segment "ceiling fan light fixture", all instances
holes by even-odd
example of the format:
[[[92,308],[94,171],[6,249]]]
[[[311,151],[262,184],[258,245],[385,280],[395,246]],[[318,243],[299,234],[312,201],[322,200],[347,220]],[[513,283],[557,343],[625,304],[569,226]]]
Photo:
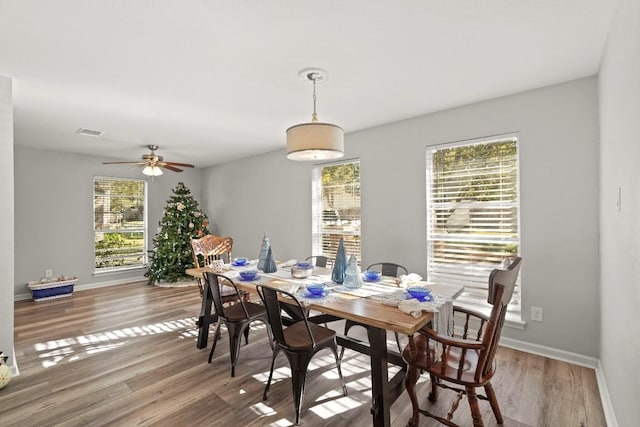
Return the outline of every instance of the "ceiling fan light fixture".
[[[295,125],[287,129],[286,133],[287,137],[287,158],[296,161],[307,161],[330,160],[340,158],[344,156],[344,132],[341,127],[333,124],[318,122],[316,107],[316,84],[327,80],[327,75],[326,71],[317,69],[305,69],[300,72],[300,76],[313,83],[313,113],[311,122]]]
[[[144,175],[151,176],[159,176],[163,174],[163,172],[161,168],[157,166],[146,165],[142,172]]]

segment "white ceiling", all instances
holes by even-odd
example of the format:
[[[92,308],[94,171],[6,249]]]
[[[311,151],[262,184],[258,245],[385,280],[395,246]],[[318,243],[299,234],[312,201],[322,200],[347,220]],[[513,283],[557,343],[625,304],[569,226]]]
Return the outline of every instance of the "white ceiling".
[[[285,131],[289,126],[310,120],[312,109],[312,85],[297,76],[304,67],[326,68],[330,79],[317,87],[319,120],[341,125],[347,133],[363,129],[469,103],[597,74],[616,0],[333,0],[315,1],[293,0],[56,0],[0,0],[0,75],[13,77],[15,145],[134,160],[147,153],[146,144],[158,144],[165,160],[191,163],[201,167],[285,147]],[[76,135],[79,127],[105,131],[101,138]]]

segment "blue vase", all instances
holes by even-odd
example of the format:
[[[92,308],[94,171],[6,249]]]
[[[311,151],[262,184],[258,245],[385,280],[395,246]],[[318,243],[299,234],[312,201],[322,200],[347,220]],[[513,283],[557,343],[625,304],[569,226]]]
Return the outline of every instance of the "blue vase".
[[[267,253],[270,247],[270,243],[269,238],[266,232],[265,231],[263,239],[260,253],[258,259],[258,263],[257,267],[259,270],[263,270],[265,266],[266,256],[267,258]]]
[[[351,255],[345,272],[343,287],[351,289],[358,289],[363,286],[359,268],[357,262],[355,255]]]
[[[344,244],[344,240],[341,236],[332,272],[332,281],[339,284],[343,284],[347,263],[346,254]]]
[[[277,271],[277,267],[274,258],[273,259],[272,249],[273,248],[269,247],[263,270],[266,273],[273,273]]]

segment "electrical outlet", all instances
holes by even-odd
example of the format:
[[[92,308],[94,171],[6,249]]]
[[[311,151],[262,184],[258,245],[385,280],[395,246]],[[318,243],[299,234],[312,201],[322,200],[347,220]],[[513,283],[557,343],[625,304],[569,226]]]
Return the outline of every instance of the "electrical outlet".
[[[46,269],[45,272],[45,277],[47,278],[51,278],[53,275],[52,269]]]
[[[531,306],[531,320],[541,322],[543,321],[543,309],[540,307]]]

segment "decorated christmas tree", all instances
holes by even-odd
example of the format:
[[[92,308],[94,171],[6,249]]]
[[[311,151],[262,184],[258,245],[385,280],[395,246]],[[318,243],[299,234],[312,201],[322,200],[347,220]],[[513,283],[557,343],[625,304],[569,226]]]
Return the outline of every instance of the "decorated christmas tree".
[[[145,275],[152,282],[160,281],[169,282],[175,282],[185,277],[185,270],[194,267],[192,252],[190,241],[193,238],[199,238],[210,233],[207,228],[209,222],[207,216],[199,209],[198,202],[194,199],[189,190],[181,181],[173,190],[173,194],[167,202],[157,233],[153,241],[154,247],[151,261],[148,270]]]

